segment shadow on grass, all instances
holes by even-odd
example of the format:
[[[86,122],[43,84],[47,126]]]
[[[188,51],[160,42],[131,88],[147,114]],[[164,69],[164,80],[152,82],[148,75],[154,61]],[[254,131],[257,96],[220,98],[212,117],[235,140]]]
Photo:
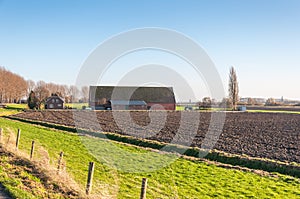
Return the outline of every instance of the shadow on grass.
[[[4,109],[11,110],[22,111],[26,109],[19,107],[8,106]]]

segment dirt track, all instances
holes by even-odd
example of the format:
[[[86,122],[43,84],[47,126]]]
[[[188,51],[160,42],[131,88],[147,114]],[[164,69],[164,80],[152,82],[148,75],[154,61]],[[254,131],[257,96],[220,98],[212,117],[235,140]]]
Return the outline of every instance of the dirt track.
[[[300,163],[300,115],[296,114],[272,113],[227,113],[223,130],[214,148],[226,152],[236,154],[245,154],[254,157],[266,158],[276,160]],[[133,111],[129,113],[120,111],[121,112],[100,111],[96,112],[88,111],[76,111],[76,126],[82,128],[97,131],[113,132],[123,134],[128,134],[133,136],[166,142],[173,142],[178,136],[178,130],[182,112],[151,112],[153,117],[149,118],[149,112],[143,112]],[[211,113],[200,113],[199,125],[196,136],[191,136],[192,129],[196,126],[191,119],[184,122],[184,134],[180,135],[176,143],[189,145],[188,138],[193,137],[192,146],[201,146],[203,140],[207,132],[211,117]],[[72,111],[44,111],[40,112],[26,112],[18,114],[17,117],[28,119],[37,120],[71,126],[75,126],[74,118]],[[185,117],[195,118],[197,113],[189,111]],[[129,125],[128,118],[133,120],[136,125]],[[164,114],[167,114],[166,124],[163,123],[164,119]],[[118,126],[114,120],[117,117],[117,119]],[[130,118],[125,114],[130,114]],[[114,118],[112,114],[116,114]]]

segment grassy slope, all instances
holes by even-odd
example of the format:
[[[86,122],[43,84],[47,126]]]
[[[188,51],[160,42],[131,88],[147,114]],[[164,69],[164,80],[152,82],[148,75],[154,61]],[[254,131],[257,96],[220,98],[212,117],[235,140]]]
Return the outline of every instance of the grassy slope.
[[[20,198],[24,199],[39,198],[78,198],[78,195],[74,192],[69,190],[65,190],[65,188],[52,181],[45,175],[43,171],[38,169],[35,165],[28,161],[24,159],[14,155],[6,151],[1,147],[0,150],[0,181],[13,198]]]
[[[83,190],[86,180],[88,161],[96,161],[93,193],[99,192],[103,195],[117,196],[119,198],[138,198],[140,190],[141,177],[147,177],[149,181],[148,184],[147,197],[152,198],[217,198],[300,198],[300,183],[286,176],[281,176],[280,178],[262,177],[256,174],[221,168],[201,162],[178,159],[171,164],[162,169],[159,169],[153,172],[139,173],[126,172],[113,169],[100,162],[100,160],[109,162],[115,157],[119,157],[118,161],[113,162],[115,166],[130,170],[147,169],[143,163],[150,159],[150,163],[145,165],[149,168],[163,164],[165,160],[174,157],[171,155],[164,155],[124,145],[91,138],[85,138],[82,140],[78,135],[59,131],[51,130],[23,123],[0,118],[0,127],[5,129],[8,133],[8,127],[11,131],[16,132],[18,128],[22,129],[20,144],[20,150],[24,151],[29,154],[30,146],[32,139],[37,141],[37,146],[41,146],[48,150],[52,164],[56,164],[59,152],[64,150],[67,170],[80,185]],[[93,152],[98,156],[99,161],[93,157],[82,143],[93,148]],[[137,154],[139,159],[130,156],[131,154]],[[125,151],[132,153],[121,153]]]

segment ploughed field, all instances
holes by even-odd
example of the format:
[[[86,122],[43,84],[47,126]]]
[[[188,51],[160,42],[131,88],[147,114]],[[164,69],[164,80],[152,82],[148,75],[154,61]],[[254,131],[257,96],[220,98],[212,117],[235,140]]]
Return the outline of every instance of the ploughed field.
[[[86,129],[93,131],[97,131],[110,132],[138,137],[153,140],[184,145],[201,147],[205,137],[206,137],[211,120],[211,113],[207,112],[201,112],[199,118],[199,112],[189,112],[171,111],[167,112],[161,111],[154,111],[150,112],[142,111],[80,111],[65,110],[61,111],[35,111],[23,112],[14,116],[25,119],[35,120]],[[223,128],[218,140],[214,146],[214,149],[234,154],[245,154],[252,157],[266,158],[275,160],[300,163],[300,114],[270,113],[235,113],[227,112],[225,122]],[[211,126],[212,131],[209,131],[213,134],[220,130],[218,126]]]

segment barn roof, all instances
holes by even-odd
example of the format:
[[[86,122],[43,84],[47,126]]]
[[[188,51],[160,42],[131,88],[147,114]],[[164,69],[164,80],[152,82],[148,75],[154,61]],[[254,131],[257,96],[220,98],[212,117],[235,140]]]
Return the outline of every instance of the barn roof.
[[[117,100],[144,101],[147,103],[168,103],[175,104],[175,98],[174,94],[173,89],[172,87],[141,87],[119,86],[116,87],[112,86],[90,86],[90,102],[95,102],[104,98],[108,100]]]

